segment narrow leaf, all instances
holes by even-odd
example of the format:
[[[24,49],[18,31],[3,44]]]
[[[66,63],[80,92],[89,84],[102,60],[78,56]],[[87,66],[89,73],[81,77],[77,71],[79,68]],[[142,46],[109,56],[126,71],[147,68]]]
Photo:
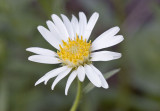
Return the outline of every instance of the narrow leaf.
[[[104,78],[107,79],[114,75],[115,74],[120,71],[120,67],[119,69],[115,69],[104,74]],[[83,92],[86,93],[90,92],[91,90],[95,88],[95,87],[92,83],[88,83],[84,89]]]

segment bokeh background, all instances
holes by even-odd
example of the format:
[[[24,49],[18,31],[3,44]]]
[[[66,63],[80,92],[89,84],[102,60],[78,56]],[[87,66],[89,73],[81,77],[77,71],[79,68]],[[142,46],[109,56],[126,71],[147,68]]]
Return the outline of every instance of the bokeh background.
[[[78,17],[78,12],[81,11],[85,12],[88,18],[96,11],[101,15],[92,33],[91,38],[93,40],[99,35],[108,29],[114,26],[119,26],[121,29],[120,34],[124,35],[125,40],[121,43],[111,48],[106,49],[123,53],[122,59],[105,62],[95,62],[94,65],[100,69],[104,73],[105,73],[114,69],[121,68],[120,72],[108,79],[110,87],[107,91],[101,88],[96,88],[84,96],[78,111],[160,111],[160,0],[0,0],[0,111],[68,111],[70,108],[74,99],[76,91],[76,81],[71,85],[68,96],[63,95],[67,78],[63,79],[56,87],[54,91],[51,90],[51,85],[54,79],[51,79],[47,85],[41,84],[35,87],[34,84],[39,78],[52,69],[58,67],[57,65],[49,65],[34,63],[27,60],[27,57],[32,54],[24,50],[27,48],[33,46],[38,46],[54,50],[56,50],[45,41],[37,30],[37,26],[40,25],[46,26],[46,21],[51,19],[50,15],[54,13],[60,15],[61,13],[66,14],[70,19],[72,14],[74,14]],[[89,82],[86,78],[84,85]]]

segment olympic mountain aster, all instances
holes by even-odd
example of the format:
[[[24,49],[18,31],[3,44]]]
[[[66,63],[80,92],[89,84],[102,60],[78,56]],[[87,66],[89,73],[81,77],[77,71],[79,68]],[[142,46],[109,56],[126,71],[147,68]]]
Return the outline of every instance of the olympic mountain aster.
[[[84,80],[86,75],[90,81],[97,87],[102,87],[106,89],[109,87],[105,79],[102,74],[96,67],[92,65],[92,61],[108,61],[120,58],[121,57],[121,53],[114,52],[108,51],[100,51],[94,52],[97,50],[113,46],[119,43],[124,39],[122,35],[115,35],[120,31],[119,27],[114,27],[106,31],[96,38],[93,42],[89,41],[88,40],[95,25],[99,16],[98,12],[93,13],[93,14],[87,22],[87,20],[86,16],[83,12],[79,12],[79,20],[73,15],[72,14],[71,22],[65,15],[61,14],[62,20],[56,15],[55,14],[51,15],[53,22],[49,20],[49,21],[46,22],[49,29],[49,30],[45,28],[42,26],[38,26],[38,30],[47,42],[49,42],[53,47],[57,49],[57,53],[48,49],[47,49],[36,47],[27,48],[26,50],[32,52],[36,54],[29,57],[28,60],[35,62],[47,64],[57,64],[61,63],[63,65],[59,68],[57,68],[52,70],[47,73],[36,82],[35,85],[37,85],[43,82],[46,84],[50,78],[56,77],[52,85],[52,90],[53,90],[56,84],[62,79],[66,76],[69,75],[66,86],[65,91],[66,96],[68,92],[68,90],[73,80],[77,77],[82,83]]]

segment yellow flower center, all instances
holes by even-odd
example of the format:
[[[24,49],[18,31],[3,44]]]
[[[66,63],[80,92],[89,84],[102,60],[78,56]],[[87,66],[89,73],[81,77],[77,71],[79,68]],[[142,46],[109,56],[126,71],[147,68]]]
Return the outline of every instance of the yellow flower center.
[[[84,41],[82,35],[80,39],[78,36],[78,34],[74,40],[71,40],[69,37],[68,40],[69,41],[65,42],[62,40],[63,44],[62,46],[60,45],[59,44],[60,48],[60,49],[61,50],[57,51],[57,53],[62,63],[69,66],[70,67],[76,67],[80,65],[84,65],[86,62],[86,64],[90,62],[89,59],[91,45],[91,41],[90,40],[88,44],[86,40],[86,38]]]

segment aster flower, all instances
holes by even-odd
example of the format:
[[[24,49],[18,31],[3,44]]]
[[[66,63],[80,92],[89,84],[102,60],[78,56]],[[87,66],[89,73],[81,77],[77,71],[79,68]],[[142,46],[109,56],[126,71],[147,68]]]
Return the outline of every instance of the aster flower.
[[[53,21],[48,20],[47,22],[46,22],[49,29],[49,30],[45,28],[42,26],[38,26],[38,30],[47,42],[51,44],[53,47],[57,49],[57,52],[47,49],[36,47],[27,48],[26,50],[32,52],[36,54],[29,57],[28,60],[35,62],[47,64],[59,64],[63,65],[59,68],[57,68],[52,70],[47,73],[36,82],[35,85],[37,85],[43,82],[47,84],[48,80],[54,77],[56,77],[56,78],[53,83],[51,88],[53,90],[56,84],[62,79],[68,75],[69,75],[66,85],[65,92],[66,95],[71,84],[76,77],[82,82],[84,81],[85,77],[86,77],[97,87],[102,87],[106,89],[109,87],[107,82],[103,76],[103,74],[91,63],[94,61],[108,61],[120,58],[121,57],[121,53],[114,52],[108,51],[98,51],[96,50],[107,48],[115,45],[119,43],[124,39],[122,35],[116,35],[119,31],[120,30],[117,26],[110,29],[106,31],[99,36],[92,42],[89,38],[99,16],[98,12],[93,13],[93,14],[88,21],[87,23],[87,19],[86,16],[83,12],[79,12],[79,21],[73,14],[71,21],[65,16],[66,15],[61,14],[62,20],[56,15],[54,14],[51,16]]]

